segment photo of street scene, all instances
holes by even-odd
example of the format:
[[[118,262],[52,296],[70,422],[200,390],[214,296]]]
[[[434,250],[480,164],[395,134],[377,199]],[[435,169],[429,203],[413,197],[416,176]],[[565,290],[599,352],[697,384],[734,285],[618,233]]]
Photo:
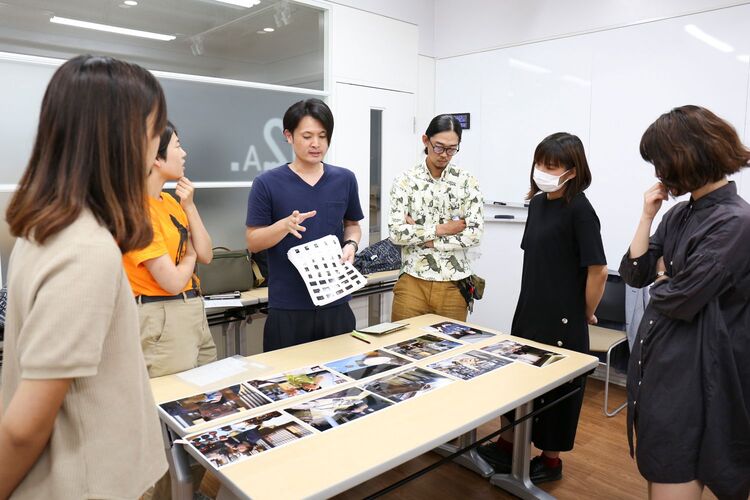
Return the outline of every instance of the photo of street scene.
[[[303,402],[284,410],[320,431],[324,431],[373,413],[394,404],[387,400],[356,387],[331,394],[309,401]]]
[[[390,375],[375,380],[365,385],[364,389],[379,395],[395,402],[403,401],[420,395],[453,382],[453,380],[440,374],[434,373],[421,368],[413,368],[413,369]]]
[[[462,354],[428,365],[429,368],[463,380],[469,380],[478,376],[510,364],[510,360],[502,358],[477,350],[473,350],[466,353]]]
[[[385,347],[389,350],[401,355],[415,360],[419,360],[461,346],[461,344],[457,342],[433,335],[428,334],[415,338]]]
[[[246,459],[252,456],[295,441],[299,439],[312,434],[303,424],[285,412],[275,411],[229,424],[193,435],[186,438],[191,445],[213,465],[217,468]]]

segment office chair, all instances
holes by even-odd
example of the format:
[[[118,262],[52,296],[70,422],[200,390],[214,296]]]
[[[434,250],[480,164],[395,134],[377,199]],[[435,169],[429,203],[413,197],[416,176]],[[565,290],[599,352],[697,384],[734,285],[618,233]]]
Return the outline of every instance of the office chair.
[[[619,345],[628,340],[625,330],[625,283],[619,275],[610,270],[605,287],[604,293],[595,314],[598,320],[598,325],[589,325],[590,351],[595,352],[606,353],[606,361],[599,363],[606,366],[605,373],[605,388],[603,412],[608,418],[617,414],[626,406],[627,401],[610,412],[608,402],[612,351]]]

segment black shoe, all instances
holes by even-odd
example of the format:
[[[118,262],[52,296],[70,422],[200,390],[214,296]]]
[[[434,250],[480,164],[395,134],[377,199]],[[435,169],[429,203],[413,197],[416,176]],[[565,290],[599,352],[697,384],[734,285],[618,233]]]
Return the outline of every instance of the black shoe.
[[[551,481],[561,480],[562,476],[562,461],[560,460],[558,467],[547,467],[545,464],[544,459],[541,455],[532,459],[530,463],[529,475],[532,482],[536,484]]]
[[[498,446],[492,441],[477,448],[479,455],[493,467],[496,473],[511,473],[512,455]]]

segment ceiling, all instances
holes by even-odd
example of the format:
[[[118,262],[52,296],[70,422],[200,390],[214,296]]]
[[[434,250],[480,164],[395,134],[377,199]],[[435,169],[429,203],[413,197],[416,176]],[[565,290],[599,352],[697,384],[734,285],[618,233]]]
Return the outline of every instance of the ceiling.
[[[143,64],[150,69],[221,77],[322,89],[323,71],[323,11],[286,0],[261,0],[261,4],[248,8],[233,6],[213,0],[139,0],[137,6],[127,6],[120,0],[0,0],[0,51],[65,58],[82,53],[101,53]],[[53,16],[165,34],[174,35],[176,39],[167,42],[50,23]],[[265,28],[272,28],[274,32],[264,32]]]

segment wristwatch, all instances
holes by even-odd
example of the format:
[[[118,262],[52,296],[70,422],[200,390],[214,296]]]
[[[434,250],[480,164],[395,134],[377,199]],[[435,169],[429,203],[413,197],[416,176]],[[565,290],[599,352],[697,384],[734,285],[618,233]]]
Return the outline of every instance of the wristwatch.
[[[357,253],[358,249],[358,243],[355,241],[350,239],[343,242],[342,247],[342,248],[348,244],[350,244],[354,246],[355,250],[355,254]]]

